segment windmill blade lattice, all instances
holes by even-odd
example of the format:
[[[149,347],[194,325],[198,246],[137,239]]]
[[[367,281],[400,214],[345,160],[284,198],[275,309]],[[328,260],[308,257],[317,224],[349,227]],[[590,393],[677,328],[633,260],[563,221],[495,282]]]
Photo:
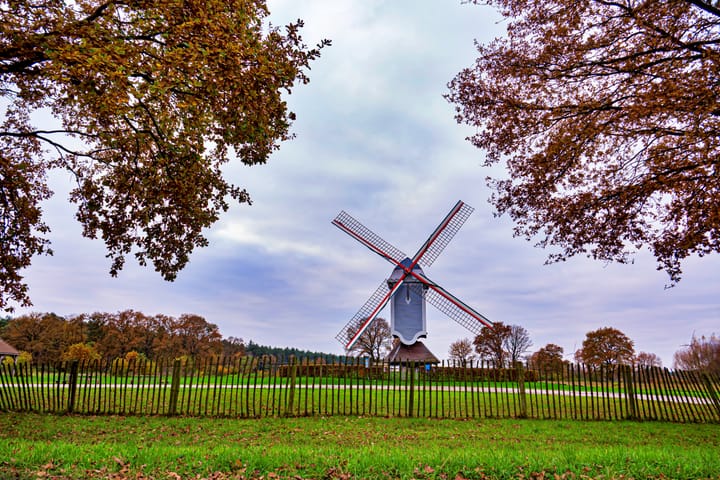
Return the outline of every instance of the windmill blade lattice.
[[[442,288],[436,285],[431,285],[425,296],[426,301],[435,307],[440,311],[477,336],[484,326],[492,327],[492,322]]]
[[[419,249],[414,258],[423,266],[431,266],[462,226],[475,209],[460,200],[430,236],[423,246]]]
[[[407,255],[373,232],[346,212],[342,210],[332,222],[332,223],[359,241],[368,248],[394,264],[399,264]]]
[[[350,331],[357,332],[362,325],[367,322],[369,316],[373,314],[386,298],[389,292],[389,288],[386,281],[383,281],[377,289],[360,309],[335,337],[338,341],[344,345],[348,343],[351,338]]]
[[[398,350],[392,352],[390,356],[398,354],[404,345],[415,345],[419,339],[427,336],[425,309],[426,302],[430,303],[439,310],[475,334],[479,334],[483,326],[492,327],[492,322],[429,279],[424,274],[420,265],[430,266],[450,242],[475,209],[459,200],[411,259],[400,250],[384,240],[344,211],[331,222],[336,226],[371,250],[394,265],[392,275],[379,286],[370,298],[335,337],[339,341],[345,345],[346,350],[352,347],[373,322],[379,313],[387,304],[392,302],[391,317],[391,333],[400,340]],[[408,289],[402,297],[395,295],[404,284]],[[416,294],[410,295],[410,290]]]

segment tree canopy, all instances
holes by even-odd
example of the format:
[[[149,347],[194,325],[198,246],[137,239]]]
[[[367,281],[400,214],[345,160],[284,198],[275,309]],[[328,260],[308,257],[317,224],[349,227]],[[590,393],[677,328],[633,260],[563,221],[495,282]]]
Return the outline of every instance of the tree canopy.
[[[711,373],[720,374],[720,337],[713,334],[708,338],[704,336],[697,338],[694,334],[691,341],[692,343],[674,353],[674,364],[676,368],[690,370],[696,370]]]
[[[636,356],[634,360],[636,365],[644,367],[662,367],[662,362],[660,358],[656,354],[648,352],[639,352]]]
[[[681,278],[681,261],[692,254],[702,255],[720,252],[720,43],[720,9],[717,2],[698,0],[635,1],[513,0],[471,1],[498,6],[508,20],[506,37],[478,47],[479,56],[474,65],[460,72],[449,85],[448,100],[456,105],[457,121],[476,127],[477,132],[468,139],[486,152],[486,167],[504,161],[508,175],[487,179],[494,193],[491,199],[499,214],[507,214],[516,222],[515,235],[538,239],[541,247],[554,247],[547,261],[559,261],[580,253],[606,261],[629,262],[637,249],[648,246],[673,284]]]
[[[495,367],[501,368],[505,365],[508,354],[506,347],[507,341],[510,337],[512,332],[512,327],[501,322],[495,322],[492,327],[483,326],[479,334],[474,338],[473,342],[476,351],[481,359],[491,361]]]
[[[87,238],[101,238],[106,244],[112,276],[118,274],[130,254],[143,266],[150,262],[166,280],[173,280],[195,247],[208,245],[202,230],[212,225],[229,206],[228,200],[250,203],[249,193],[225,180],[221,167],[235,156],[246,165],[263,164],[282,141],[291,137],[289,129],[294,116],[281,96],[298,83],[308,83],[307,69],[328,41],[324,40],[315,48],[307,48],[300,35],[301,19],[281,29],[267,24],[268,11],[264,0],[170,0],[161,2],[33,1],[0,2],[0,243],[0,309],[11,311],[11,301],[28,307],[30,301],[22,273],[36,255],[51,253],[47,224],[43,220],[41,202],[51,195],[46,179],[50,170],[63,169],[77,181],[69,199],[77,205],[77,217]],[[34,125],[34,113],[54,117],[53,125]]]
[[[530,356],[530,364],[535,368],[542,371],[561,371],[565,362],[563,358],[564,349],[559,345],[548,343]]]
[[[510,334],[506,339],[504,345],[508,355],[508,359],[510,363],[510,366],[514,366],[516,362],[520,361],[522,355],[526,353],[528,349],[533,345],[528,332],[524,327],[517,325],[510,325]]]
[[[475,359],[472,341],[468,338],[463,338],[451,343],[448,350],[449,358],[454,361],[460,362],[461,366],[467,364],[467,362]]]
[[[385,318],[376,318],[362,334],[347,353],[350,354],[354,353],[360,356],[368,356],[372,362],[377,362],[383,359],[391,349],[393,339],[390,326]],[[347,336],[348,340],[352,339],[357,331],[357,326],[350,326],[347,331]]]
[[[276,361],[287,362],[293,357],[298,360],[305,362],[316,361],[327,363],[342,362],[348,359],[343,356],[316,351],[312,351],[301,349],[294,347],[278,347],[259,345],[251,340],[244,346],[244,350],[247,355],[259,358],[265,356],[273,357]]]
[[[86,359],[98,357],[113,359],[124,358],[130,351],[148,358],[174,358],[184,355],[195,357],[206,357],[220,354],[223,350],[222,337],[217,325],[207,322],[203,317],[193,314],[184,314],[177,318],[164,315],[149,316],[137,311],[126,310],[115,313],[98,312],[64,318],[51,313],[32,313],[11,319],[0,332],[0,336],[19,350],[30,352],[34,361],[41,363],[57,361],[63,359]]]
[[[576,361],[595,366],[606,365],[629,365],[633,363],[635,353],[634,348],[634,342],[622,332],[615,328],[611,327],[604,327],[587,333],[582,345],[582,349],[578,350],[575,354]]]

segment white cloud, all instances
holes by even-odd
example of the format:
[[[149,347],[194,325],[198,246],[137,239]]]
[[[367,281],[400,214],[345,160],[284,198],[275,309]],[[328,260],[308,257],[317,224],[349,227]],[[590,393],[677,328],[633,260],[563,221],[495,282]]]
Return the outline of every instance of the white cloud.
[[[669,366],[674,351],[696,334],[720,333],[719,260],[716,255],[686,262],[685,278],[675,289],[663,290],[666,278],[647,254],[641,253],[634,265],[604,265],[584,258],[573,258],[563,264],[543,266],[547,253],[513,236],[509,218],[493,218],[485,176],[502,174],[501,167],[482,168],[483,154],[464,139],[474,132],[455,123],[452,108],[442,97],[449,79],[475,59],[473,40],[487,41],[503,32],[498,15],[489,8],[459,2],[354,0],[320,1],[270,0],[271,21],[277,25],[304,18],[303,36],[310,45],[329,37],[333,43],[312,66],[310,84],[296,87],[288,102],[298,116],[293,128],[298,138],[283,144],[266,166],[227,165],[226,174],[252,194],[254,205],[233,206],[208,233],[212,246],[195,252],[188,267],[173,284],[165,282],[150,268],[142,269],[129,263],[118,279],[110,279],[102,242],[83,239],[65,200],[70,179],[62,175],[56,184],[59,195],[45,206],[55,243],[56,256],[38,259],[27,273],[36,310],[65,314],[131,308],[149,313],[197,313],[218,324],[223,333],[265,343],[341,353],[341,346],[332,338],[390,272],[391,266],[329,223],[343,209],[400,249],[411,255],[459,198],[477,210],[426,274],[493,320],[527,327],[537,349],[550,342],[563,346],[567,355],[580,346],[587,331],[608,325],[621,329],[636,341],[636,349],[658,353]],[[445,357],[450,342],[470,334],[433,309],[428,309],[429,346],[438,356]]]

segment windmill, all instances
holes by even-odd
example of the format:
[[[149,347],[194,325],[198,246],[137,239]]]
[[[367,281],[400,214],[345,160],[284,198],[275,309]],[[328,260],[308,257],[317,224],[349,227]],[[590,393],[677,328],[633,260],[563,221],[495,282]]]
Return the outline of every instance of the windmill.
[[[391,263],[394,267],[388,279],[382,282],[368,300],[335,337],[347,350],[351,349],[387,304],[391,303],[391,333],[399,340],[388,357],[391,362],[407,360],[427,361],[434,357],[419,339],[427,337],[425,305],[429,303],[470,331],[477,335],[484,326],[492,327],[492,322],[426,276],[420,265],[429,268],[475,209],[459,200],[412,258],[384,240],[344,211],[340,212],[332,223],[372,251]]]

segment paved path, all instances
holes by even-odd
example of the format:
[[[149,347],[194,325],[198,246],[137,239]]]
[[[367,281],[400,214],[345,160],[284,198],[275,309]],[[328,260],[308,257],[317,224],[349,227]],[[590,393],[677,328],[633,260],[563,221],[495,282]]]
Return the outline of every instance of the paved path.
[[[468,392],[498,394],[519,394],[520,390],[516,387],[480,387],[468,385],[450,386],[421,385],[413,386],[415,393],[430,392]],[[525,395],[550,395],[581,398],[588,397],[600,400],[607,399],[627,399],[627,394],[619,392],[575,390],[561,390],[526,388]],[[353,390],[358,392],[385,391],[408,391],[411,387],[404,385],[379,385],[365,386],[361,384],[345,385],[341,384],[323,385],[305,385],[301,384],[294,387],[299,390]],[[635,397],[639,401],[647,401],[694,404],[699,405],[714,405],[711,398],[695,396],[678,396],[665,392],[657,394],[636,393]],[[283,382],[275,385],[249,385],[244,384],[228,385],[201,384],[180,385],[180,389],[199,389],[236,390],[255,389],[259,390],[278,389],[285,389],[290,387]],[[80,381],[77,386],[77,391],[84,389],[150,389],[170,389],[170,384],[85,384]],[[30,384],[22,386],[25,388],[49,390],[70,388],[67,384]],[[0,387],[11,386],[20,387],[19,384],[3,384]]]

